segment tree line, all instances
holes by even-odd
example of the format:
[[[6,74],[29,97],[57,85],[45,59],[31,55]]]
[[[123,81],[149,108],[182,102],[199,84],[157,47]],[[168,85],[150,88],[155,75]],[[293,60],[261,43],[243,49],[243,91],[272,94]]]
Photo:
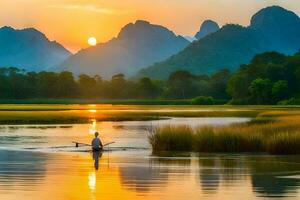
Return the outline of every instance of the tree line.
[[[45,98],[63,98],[102,99],[189,99],[201,95],[211,96],[218,99],[229,98],[225,90],[227,80],[230,76],[230,72],[226,70],[220,71],[210,76],[206,75],[194,75],[186,71],[178,71],[170,75],[169,80],[163,81],[153,80],[147,77],[136,80],[126,79],[123,74],[116,74],[109,80],[104,80],[99,75],[91,76],[84,74],[75,77],[72,73],[67,71],[59,72],[29,72],[11,67],[9,68],[0,68],[0,99],[22,99]]]
[[[275,104],[282,101],[297,97],[300,93],[300,51],[294,55],[288,56],[275,52],[266,52],[255,56],[249,64],[242,65],[233,73],[225,69],[216,72],[210,75],[196,75],[186,71],[177,71],[171,74],[167,80],[153,80],[146,77],[139,79],[126,79],[123,74],[116,74],[109,80],[102,79],[101,76],[91,76],[84,74],[75,77],[72,73],[67,71],[59,72],[27,72],[14,67],[6,68],[0,68],[0,99],[33,99],[37,98],[96,99],[190,99],[202,96],[209,97],[213,99],[224,100],[230,101],[233,104]]]
[[[300,51],[293,55],[288,56],[275,52],[268,52],[256,55],[248,65],[241,65],[239,69],[231,76],[227,84],[227,92],[232,98],[232,104],[276,104],[282,102],[283,100],[296,99],[300,93]]]

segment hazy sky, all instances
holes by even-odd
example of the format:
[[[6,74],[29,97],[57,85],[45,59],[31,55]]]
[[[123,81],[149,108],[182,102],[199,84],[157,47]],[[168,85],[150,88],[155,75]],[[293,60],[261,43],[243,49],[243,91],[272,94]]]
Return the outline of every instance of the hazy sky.
[[[99,42],[104,42],[117,35],[119,31],[124,25],[137,19],[144,19],[156,24],[164,25],[178,34],[187,35],[194,35],[198,30],[201,23],[206,19],[212,19],[216,21],[221,25],[228,23],[237,23],[248,26],[250,17],[257,11],[262,8],[271,5],[280,5],[295,12],[300,16],[300,0],[0,0],[0,26],[8,25],[17,28],[34,27],[43,32],[47,35],[49,39],[58,41],[73,52],[87,46],[87,38],[93,36],[97,38]]]

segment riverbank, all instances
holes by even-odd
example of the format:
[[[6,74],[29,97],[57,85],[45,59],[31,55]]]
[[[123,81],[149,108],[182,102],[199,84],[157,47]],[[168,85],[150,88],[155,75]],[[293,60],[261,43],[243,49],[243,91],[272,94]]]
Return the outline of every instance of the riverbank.
[[[0,107],[0,124],[69,124],[90,123],[93,121],[137,121],[164,119],[172,117],[248,117],[262,120],[262,116],[266,116],[263,119],[281,115],[300,115],[300,108],[296,107],[266,106],[216,106],[218,105],[210,106],[162,105],[121,105],[99,104],[59,104],[55,105],[43,104],[2,104]]]
[[[20,104],[7,104],[3,105],[0,105],[0,124],[10,124],[14,125],[19,124],[81,124],[90,123],[93,121],[139,121],[163,119],[171,117],[199,117],[230,116],[235,117],[233,116],[255,117],[260,111],[260,109],[256,110],[242,109],[234,109],[230,107],[226,107],[186,106],[168,106],[122,105],[96,104],[81,105],[77,104],[71,104],[65,105],[61,104],[57,105],[53,105],[45,104],[47,105],[33,104],[28,105]]]

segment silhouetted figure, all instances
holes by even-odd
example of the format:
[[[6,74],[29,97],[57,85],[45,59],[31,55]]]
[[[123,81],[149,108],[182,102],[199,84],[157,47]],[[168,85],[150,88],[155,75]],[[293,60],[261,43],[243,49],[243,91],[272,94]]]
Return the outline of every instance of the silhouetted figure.
[[[95,132],[95,137],[92,141],[91,144],[93,152],[94,151],[101,151],[103,147],[103,145],[100,139],[98,138],[99,134],[98,132]]]
[[[99,166],[99,157],[103,156],[102,155],[103,144],[102,143],[100,139],[98,138],[99,134],[98,132],[95,132],[95,138],[92,140],[91,144],[93,152],[93,156],[94,164],[95,169],[98,170]]]

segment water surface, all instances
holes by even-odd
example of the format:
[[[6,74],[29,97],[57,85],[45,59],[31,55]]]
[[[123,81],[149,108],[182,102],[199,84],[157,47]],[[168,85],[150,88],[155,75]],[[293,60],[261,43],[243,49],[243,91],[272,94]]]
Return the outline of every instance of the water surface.
[[[36,125],[0,126],[0,199],[14,200],[19,199],[28,200],[77,199],[81,200],[92,199],[126,199],[130,200],[141,199],[177,200],[196,199],[286,199],[299,199],[300,193],[300,158],[296,156],[288,156],[209,154],[184,156],[180,155],[160,157],[151,155],[151,150],[147,140],[147,132],[149,128],[164,124],[187,124],[194,127],[204,125],[224,126],[229,124],[248,121],[248,118],[174,118],[167,120],[153,121],[103,122],[87,124],[63,125]],[[97,155],[98,163],[94,163],[95,154],[78,151],[71,142],[74,140],[88,143],[97,129],[105,142],[116,141],[112,147],[135,147],[134,149],[116,150]]]
[[[36,150],[45,152],[54,151],[69,151],[73,146],[72,141],[75,141],[85,143],[90,143],[95,131],[99,132],[100,136],[104,143],[113,141],[117,142],[111,146],[114,147],[125,147],[150,148],[147,138],[150,129],[163,125],[188,125],[193,127],[209,125],[218,126],[228,125],[234,123],[240,123],[249,121],[251,118],[225,117],[215,117],[207,118],[204,117],[200,118],[172,118],[164,120],[140,121],[126,121],[116,122],[112,121],[104,122],[99,122],[93,121],[89,124],[52,125],[0,125],[0,148],[15,150],[22,150],[30,148],[32,150],[36,149]]]

